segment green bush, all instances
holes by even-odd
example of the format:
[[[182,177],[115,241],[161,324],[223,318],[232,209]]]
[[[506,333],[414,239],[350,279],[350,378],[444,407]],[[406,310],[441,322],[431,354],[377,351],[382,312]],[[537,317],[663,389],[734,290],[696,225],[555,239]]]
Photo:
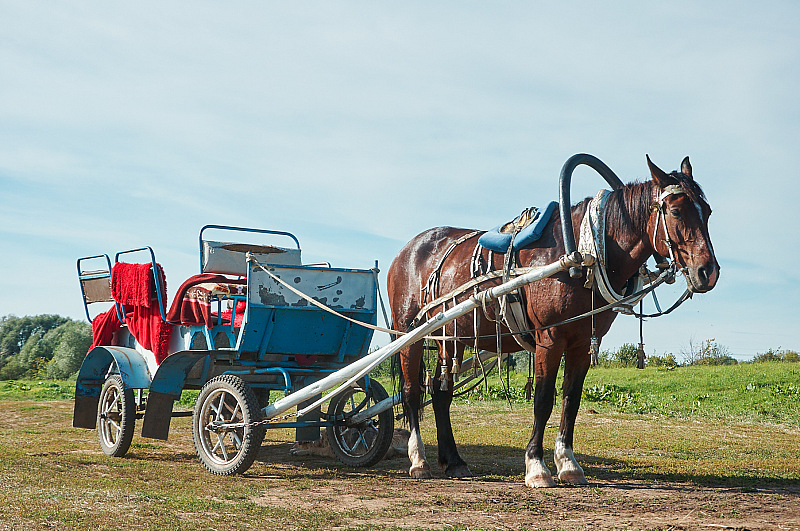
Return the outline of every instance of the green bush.
[[[651,355],[646,358],[646,362],[647,366],[654,367],[676,368],[679,365],[674,355],[670,353],[663,356]]]
[[[776,350],[770,349],[764,353],[760,353],[755,356],[752,361],[753,363],[774,362],[789,362],[796,363],[800,362],[800,355],[796,351],[788,350],[782,350],[778,349]]]
[[[625,343],[615,351],[607,350],[601,351],[598,357],[599,365],[606,368],[613,367],[635,367],[637,364],[637,346],[629,343]]]

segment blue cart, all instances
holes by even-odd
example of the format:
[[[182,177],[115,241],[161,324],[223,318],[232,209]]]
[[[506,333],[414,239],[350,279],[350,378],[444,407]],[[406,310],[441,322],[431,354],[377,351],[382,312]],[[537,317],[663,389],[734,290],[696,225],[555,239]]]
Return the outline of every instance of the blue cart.
[[[303,265],[298,239],[288,232],[208,224],[199,231],[200,275],[184,282],[167,312],[165,282],[153,250],[147,247],[116,253],[113,262],[108,254],[79,258],[78,275],[88,319],[101,343],[87,354],[77,377],[73,427],[96,429],[102,450],[109,456],[122,456],[129,450],[137,418],[142,420],[141,436],[167,440],[171,418],[189,413],[173,411],[173,404],[185,389],[200,390],[192,414],[193,439],[198,458],[209,471],[223,476],[247,471],[255,459],[268,428],[295,428],[298,440],[318,440],[322,427],[337,458],[349,466],[370,466],[381,460],[390,446],[395,422],[391,408],[364,420],[364,411],[389,397],[380,383],[366,376],[302,419],[293,417],[265,420],[261,413],[273,397],[281,399],[366,356],[373,330],[360,324],[375,325],[377,312],[377,269],[339,269],[326,264]],[[292,241],[289,247],[212,239],[207,234],[224,235],[226,240],[258,239]],[[107,311],[92,316],[89,306],[106,302]],[[143,265],[128,262],[132,256],[146,256]],[[314,403],[317,395],[298,407]]]

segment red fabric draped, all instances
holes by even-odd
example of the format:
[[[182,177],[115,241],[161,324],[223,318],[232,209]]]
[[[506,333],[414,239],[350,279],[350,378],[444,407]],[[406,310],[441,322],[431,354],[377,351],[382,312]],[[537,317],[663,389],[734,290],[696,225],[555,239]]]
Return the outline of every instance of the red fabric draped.
[[[141,346],[154,353],[157,363],[161,363],[168,354],[169,341],[172,331],[172,326],[161,318],[161,314],[157,299],[151,264],[131,264],[120,262],[113,266],[111,277],[111,288],[114,299],[125,306],[127,327]],[[166,280],[161,266],[157,263],[157,268],[161,290],[162,300],[166,300]]]
[[[116,307],[112,307],[107,311],[96,316],[92,322],[93,342],[89,350],[90,351],[96,347],[102,345],[111,345],[113,340],[113,334],[121,327],[121,323],[117,315]]]
[[[230,279],[222,275],[212,274],[199,274],[188,279],[179,288],[167,314],[167,320],[172,323],[179,323],[186,326],[193,325],[206,326],[210,328],[214,327],[216,315],[211,312],[210,296],[208,291],[197,286],[201,284],[213,283],[224,284],[237,284],[242,285],[246,284],[246,280]],[[245,301],[240,301],[237,305],[236,326],[240,325],[244,310]],[[231,312],[222,312],[222,317],[230,320]]]

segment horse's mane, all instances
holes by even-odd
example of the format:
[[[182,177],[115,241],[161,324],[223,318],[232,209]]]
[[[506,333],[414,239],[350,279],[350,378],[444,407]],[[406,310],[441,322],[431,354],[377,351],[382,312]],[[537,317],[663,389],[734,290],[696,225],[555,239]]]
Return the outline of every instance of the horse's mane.
[[[633,182],[619,189],[612,191],[608,199],[606,215],[606,225],[610,230],[630,228],[638,234],[643,236],[650,215],[653,197],[653,188],[656,184],[651,180],[643,182]],[[668,174],[675,182],[670,184],[679,184],[691,200],[700,205],[707,205],[705,195],[700,187],[693,179],[682,173],[676,171]],[[581,220],[592,198],[588,198],[574,207],[573,212],[578,214]]]

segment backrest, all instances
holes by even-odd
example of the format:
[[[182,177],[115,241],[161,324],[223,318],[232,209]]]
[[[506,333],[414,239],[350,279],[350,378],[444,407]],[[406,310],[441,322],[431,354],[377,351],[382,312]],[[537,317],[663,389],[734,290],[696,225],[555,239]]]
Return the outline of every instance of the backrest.
[[[92,303],[114,302],[111,290],[111,264],[109,256],[105,254],[81,258],[77,260],[78,276],[82,294],[85,311],[88,321],[93,322],[88,307]],[[84,270],[84,266],[87,262],[92,269],[88,270]],[[103,267],[99,264],[106,266],[99,269],[97,267]]]
[[[83,290],[84,300],[86,304],[90,304],[98,302],[113,302],[113,298],[111,294],[110,281],[110,275],[108,271],[87,271],[82,273],[79,278]]]
[[[247,276],[247,270],[246,254],[250,252],[262,264],[267,264],[289,266],[301,266],[301,254],[299,248],[294,249],[265,245],[245,244],[229,242],[223,242],[208,240],[202,240],[201,261],[201,267],[202,273],[210,273]]]

